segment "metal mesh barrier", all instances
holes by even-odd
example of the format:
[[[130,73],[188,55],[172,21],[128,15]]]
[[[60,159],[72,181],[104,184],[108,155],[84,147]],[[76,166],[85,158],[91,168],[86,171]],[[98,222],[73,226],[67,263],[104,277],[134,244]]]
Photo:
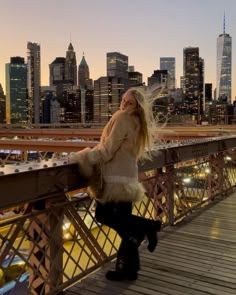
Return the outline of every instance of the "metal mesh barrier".
[[[111,229],[98,223],[94,217],[95,201],[88,196],[85,189],[56,195],[39,201],[21,204],[1,211],[0,226],[0,294],[9,294],[14,291],[25,290],[25,294],[55,294],[97,269],[107,261],[112,259],[116,253],[120,242],[119,236]],[[140,172],[140,180],[146,188],[146,195],[142,202],[134,204],[133,210],[134,214],[155,219],[160,218],[165,225],[171,225],[176,223],[196,209],[208,204],[213,200],[231,192],[236,184],[236,169],[234,153],[231,151],[214,154],[210,156],[185,162],[181,162],[161,168]]]

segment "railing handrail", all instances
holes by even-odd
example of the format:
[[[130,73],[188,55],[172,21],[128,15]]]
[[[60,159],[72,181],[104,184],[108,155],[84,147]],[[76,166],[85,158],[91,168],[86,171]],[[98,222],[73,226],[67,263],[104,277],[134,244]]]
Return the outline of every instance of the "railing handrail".
[[[31,162],[22,166],[16,166],[12,165],[12,170],[7,174],[2,174],[4,170],[4,167],[0,168],[1,175],[0,176],[0,209],[3,208],[13,206],[17,203],[28,202],[34,200],[40,199],[45,196],[51,194],[55,194],[63,192],[66,188],[77,188],[81,187],[78,180],[78,166],[75,164],[67,164],[65,160],[66,159],[55,162],[51,160],[46,162],[47,168],[42,160],[41,163]],[[164,166],[173,165],[180,162],[206,157],[216,153],[222,152],[236,147],[236,136],[225,136],[223,137],[218,137],[198,140],[194,142],[190,140],[182,143],[159,145],[153,151],[153,156],[152,160],[146,160],[139,164],[139,172],[160,168]],[[32,169],[28,170],[29,169],[30,165]],[[34,164],[32,168],[32,163]]]

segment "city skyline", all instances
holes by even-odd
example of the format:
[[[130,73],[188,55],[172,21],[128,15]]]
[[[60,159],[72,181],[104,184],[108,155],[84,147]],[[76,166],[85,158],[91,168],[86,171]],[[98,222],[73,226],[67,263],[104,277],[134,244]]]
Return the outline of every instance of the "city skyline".
[[[180,87],[180,77],[183,73],[183,48],[188,47],[199,47],[199,53],[205,62],[205,83],[213,83],[213,91],[216,86],[216,47],[217,37],[223,33],[223,24],[224,12],[226,19],[226,31],[232,38],[232,98],[236,97],[236,86],[234,74],[235,58],[234,40],[236,36],[236,29],[233,25],[234,14],[236,10],[236,0],[219,1],[215,0],[201,0],[197,2],[193,0],[166,1],[152,0],[143,1],[135,0],[135,2],[122,0],[118,2],[105,0],[98,1],[94,0],[73,0],[63,1],[49,0],[34,1],[24,0],[20,1],[14,0],[10,1],[0,0],[2,13],[2,24],[1,28],[2,44],[0,59],[0,81],[5,93],[5,64],[9,63],[11,57],[17,56],[26,57],[27,53],[27,42],[35,42],[41,45],[41,76],[42,86],[49,85],[49,65],[57,57],[65,57],[69,43],[72,42],[76,55],[78,66],[84,53],[90,72],[90,77],[94,80],[106,75],[106,53],[116,51],[128,56],[130,65],[135,66],[135,70],[143,74],[145,83],[155,70],[160,69],[160,57],[176,57],[176,71],[177,87]]]

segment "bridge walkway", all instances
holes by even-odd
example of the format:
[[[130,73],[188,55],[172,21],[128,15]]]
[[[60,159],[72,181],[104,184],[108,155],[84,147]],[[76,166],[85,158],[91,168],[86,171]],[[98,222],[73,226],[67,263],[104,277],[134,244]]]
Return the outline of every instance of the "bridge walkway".
[[[110,282],[103,276],[108,269],[114,268],[114,262],[109,263],[80,282],[65,291],[64,295],[96,295],[100,294],[107,295],[157,295],[161,294],[180,295],[190,294],[195,295],[211,294],[218,295],[236,295],[236,192],[224,199],[194,213],[182,222],[172,227],[165,228],[160,235],[159,243],[154,253],[148,253],[145,242],[141,245],[140,250],[141,269],[137,281],[133,282]]]

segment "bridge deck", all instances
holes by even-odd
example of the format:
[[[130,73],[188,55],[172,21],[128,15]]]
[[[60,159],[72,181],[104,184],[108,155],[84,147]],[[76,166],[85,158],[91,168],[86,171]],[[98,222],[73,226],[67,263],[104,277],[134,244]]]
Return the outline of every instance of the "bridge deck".
[[[210,294],[223,295],[231,295],[236,294],[236,192],[225,199],[207,208],[196,214],[191,218],[172,228],[166,228],[161,234],[158,246],[154,253],[149,253],[146,249],[146,244],[142,245],[140,251],[141,268],[138,280],[133,283],[127,282],[112,282],[108,281],[103,277],[106,270],[115,267],[112,263],[108,264],[79,283],[65,291],[65,295],[73,295],[77,294],[84,295],[100,294],[107,295],[116,294],[137,295],[141,294],[154,295],[162,294],[181,295],[187,294],[196,295]]]

